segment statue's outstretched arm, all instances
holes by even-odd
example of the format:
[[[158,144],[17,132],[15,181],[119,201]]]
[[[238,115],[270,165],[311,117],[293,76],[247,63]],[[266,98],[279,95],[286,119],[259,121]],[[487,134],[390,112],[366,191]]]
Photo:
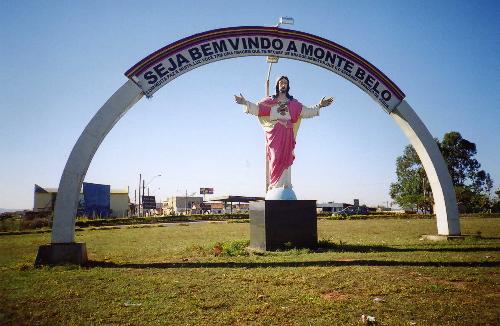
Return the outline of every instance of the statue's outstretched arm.
[[[244,112],[247,113],[257,116],[259,111],[258,107],[256,104],[246,100],[242,94],[240,92],[240,96],[234,95],[235,101],[237,104],[244,105]]]
[[[234,95],[235,101],[238,104],[245,105],[247,101],[246,100],[242,94],[240,92],[240,96]]]
[[[305,119],[314,117],[319,115],[319,110],[324,107],[328,106],[332,104],[334,99],[331,97],[323,97],[320,102],[312,107],[308,107],[304,106],[302,108],[301,114],[301,118],[305,118]]]
[[[319,102],[320,107],[325,107],[331,105],[333,103],[334,99],[333,97],[323,97],[320,102],[320,104]]]

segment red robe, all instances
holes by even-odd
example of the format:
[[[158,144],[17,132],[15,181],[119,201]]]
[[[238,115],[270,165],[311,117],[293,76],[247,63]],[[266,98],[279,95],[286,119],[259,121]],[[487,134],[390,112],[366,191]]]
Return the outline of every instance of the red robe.
[[[270,131],[266,131],[266,153],[269,164],[269,178],[270,186],[278,182],[284,170],[288,168],[292,165],[294,160],[295,137],[293,125],[299,121],[302,109],[302,104],[296,100],[293,99],[288,102],[288,110],[290,114],[290,120],[282,119],[278,120]],[[258,105],[259,110],[258,117],[269,116],[271,112],[271,108],[279,103],[278,100],[268,97],[259,102]]]

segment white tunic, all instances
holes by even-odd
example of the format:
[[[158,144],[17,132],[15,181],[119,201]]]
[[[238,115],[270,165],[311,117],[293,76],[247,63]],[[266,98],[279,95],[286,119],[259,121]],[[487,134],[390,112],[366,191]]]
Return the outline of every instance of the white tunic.
[[[259,110],[258,105],[249,101],[248,100],[244,106],[244,112],[258,117],[262,127],[266,132],[272,130],[277,123],[285,123],[292,119],[288,110],[284,111],[284,115],[278,112],[279,104],[272,106],[270,112],[269,116],[258,116]],[[300,118],[294,125],[294,137],[296,138],[299,126],[302,118],[306,119],[318,116],[321,108],[322,107],[318,104],[312,107],[302,106]],[[268,190],[275,188],[292,188],[291,177],[291,166],[284,170],[279,179],[276,183],[270,184]]]

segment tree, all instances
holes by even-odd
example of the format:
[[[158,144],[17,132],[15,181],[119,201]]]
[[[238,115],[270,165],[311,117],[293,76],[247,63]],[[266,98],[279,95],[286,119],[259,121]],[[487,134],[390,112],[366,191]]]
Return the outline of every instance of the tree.
[[[466,212],[478,212],[490,210],[491,206],[490,194],[493,185],[493,181],[490,175],[483,170],[480,170],[481,165],[474,157],[477,153],[476,145],[468,140],[463,138],[460,133],[452,131],[444,135],[442,142],[438,144],[445,160],[447,162],[449,171],[454,185],[458,204],[461,211]]]
[[[390,196],[397,204],[403,208],[420,212],[432,212],[432,207],[433,203],[431,193],[430,186],[426,175],[417,153],[411,145],[405,147],[403,155],[397,158],[396,165],[396,174],[399,181],[390,185]]]
[[[474,156],[477,154],[476,145],[461,136],[458,132],[453,131],[445,134],[442,141],[436,141],[447,164],[455,189],[460,212],[479,212],[491,209],[492,202],[490,198],[493,181],[488,173],[480,169],[481,165]],[[390,191],[391,198],[403,208],[426,212],[432,212],[433,203],[431,190],[424,170],[419,158],[412,146],[408,145],[405,149],[403,155],[396,159],[396,168],[397,182],[391,184]]]
[[[465,183],[468,177],[473,177],[474,173],[479,169],[480,165],[478,161],[473,157],[477,152],[475,144],[465,139],[463,139],[460,133],[454,131],[445,134],[441,143],[437,142],[443,156],[448,165],[448,169],[454,185],[458,185],[463,186]]]
[[[495,193],[497,196],[498,197],[493,200],[492,208],[492,212],[500,212],[500,188],[496,190]]]

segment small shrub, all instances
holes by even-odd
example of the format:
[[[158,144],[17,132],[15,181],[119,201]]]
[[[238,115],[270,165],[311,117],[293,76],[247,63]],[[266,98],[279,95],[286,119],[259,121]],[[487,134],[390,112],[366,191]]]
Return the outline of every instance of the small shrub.
[[[221,243],[217,243],[213,248],[214,255],[217,256],[221,255],[223,251],[222,245]]]
[[[248,256],[248,252],[246,251],[246,247],[248,247],[249,243],[249,241],[245,240],[243,241],[237,241],[227,242],[223,244],[223,253],[228,256]]]
[[[250,254],[246,250],[249,244],[249,240],[241,240],[239,241],[235,241],[220,243],[216,243],[213,248],[213,252],[215,256],[232,256],[230,257],[239,256],[247,256]]]
[[[33,269],[33,264],[27,263],[20,263],[16,264],[16,267],[21,271],[27,271]]]

